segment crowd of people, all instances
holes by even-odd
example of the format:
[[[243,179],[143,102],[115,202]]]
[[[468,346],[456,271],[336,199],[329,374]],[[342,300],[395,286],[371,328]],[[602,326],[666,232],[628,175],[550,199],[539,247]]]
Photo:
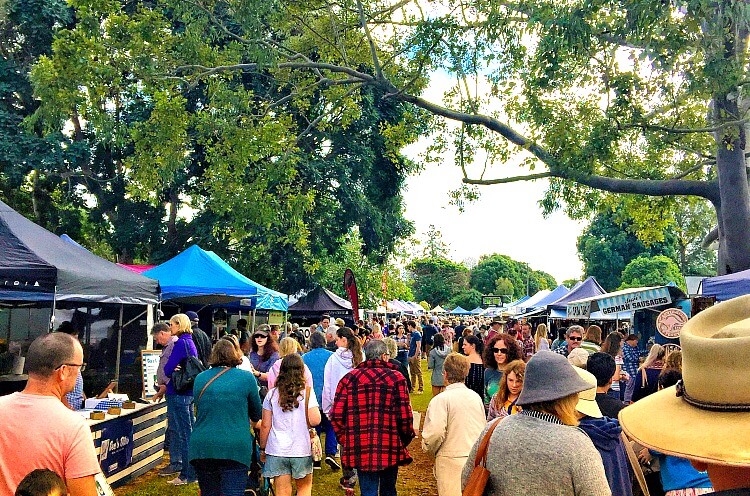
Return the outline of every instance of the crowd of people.
[[[359,322],[353,327],[325,315],[306,339],[298,327],[260,325],[251,331],[239,322],[237,334],[229,333],[214,342],[205,356],[194,337],[197,318],[180,313],[151,329],[156,342],[163,346],[159,367],[157,399],[167,399],[170,464],[159,472],[176,485],[197,483],[203,496],[238,496],[245,493],[254,460],[260,461],[263,477],[274,479],[275,495],[311,495],[315,469],[341,470],[340,486],[351,496],[357,483],[363,496],[395,496],[399,468],[413,461],[408,446],[417,435],[409,394],[421,394],[428,379],[433,392],[421,431],[421,448],[434,457],[434,470],[439,496],[459,496],[472,475],[480,445],[488,446],[484,465],[489,472],[485,495],[631,495],[640,487],[631,460],[638,459],[646,473],[658,465],[643,490],[670,496],[750,494],[750,445],[743,427],[750,411],[750,387],[742,373],[747,366],[750,335],[750,296],[708,308],[683,327],[681,341],[685,354],[651,343],[640,343],[637,335],[614,330],[605,336],[601,327],[572,325],[549,337],[547,326],[503,319],[454,321],[431,318]],[[49,494],[94,495],[99,467],[88,427],[82,417],[71,412],[66,395],[75,391],[83,361],[82,347],[73,336],[61,332],[43,335],[31,344],[26,361],[30,381],[23,392],[0,398],[0,496]],[[177,389],[172,379],[191,357],[206,363],[206,370],[198,374],[191,389]],[[422,359],[432,372],[422,378]],[[316,435],[325,437],[317,454]],[[46,443],[23,443],[28,436]],[[24,456],[14,456],[23,444]]]

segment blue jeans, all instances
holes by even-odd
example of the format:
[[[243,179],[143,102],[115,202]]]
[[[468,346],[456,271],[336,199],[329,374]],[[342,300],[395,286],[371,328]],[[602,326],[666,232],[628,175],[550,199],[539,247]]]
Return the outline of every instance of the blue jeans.
[[[169,453],[169,457],[170,461],[169,466],[175,469],[180,470],[182,466],[182,461],[181,454],[175,444],[175,432],[176,421],[174,418],[174,408],[169,408],[169,403],[167,406],[167,429],[165,433],[165,440],[164,447]]]
[[[361,496],[397,496],[396,485],[398,470],[398,465],[379,471],[369,471],[357,470],[358,474],[360,487]]]
[[[247,484],[249,467],[234,460],[214,459],[199,459],[193,461],[197,475],[201,496],[243,496]]]
[[[179,477],[189,481],[196,481],[196,474],[194,469],[190,463],[187,463],[189,459],[189,448],[190,438],[194,422],[193,411],[193,395],[166,395],[168,412],[172,410],[172,417],[174,420],[174,436],[170,440],[170,449],[174,448],[176,452],[180,453],[181,460],[183,461]]]
[[[328,455],[335,456],[337,452],[338,446],[337,439],[329,418],[321,410],[321,423],[315,428],[319,435],[325,431],[325,454]]]

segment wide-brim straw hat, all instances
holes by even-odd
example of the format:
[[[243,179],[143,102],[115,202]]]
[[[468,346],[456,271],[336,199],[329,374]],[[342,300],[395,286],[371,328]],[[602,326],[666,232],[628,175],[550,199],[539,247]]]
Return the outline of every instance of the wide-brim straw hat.
[[[579,377],[575,370],[562,355],[549,351],[542,350],[536,353],[528,362],[524,376],[524,385],[516,404],[521,406],[536,403],[554,401],[591,388],[589,383]]]
[[[597,381],[595,376],[582,368],[574,367],[572,368],[578,373],[579,377],[588,383],[590,387],[589,389],[580,392],[578,402],[576,406],[576,410],[581,413],[590,417],[597,418],[601,418],[604,416],[601,411],[596,401],[597,387]]]
[[[688,321],[681,330],[680,342],[682,349],[683,379],[680,384],[655,393],[621,410],[619,417],[623,429],[627,435],[641,444],[666,454],[700,461],[710,464],[750,467],[750,342],[750,296],[743,296],[719,304],[703,311]]]

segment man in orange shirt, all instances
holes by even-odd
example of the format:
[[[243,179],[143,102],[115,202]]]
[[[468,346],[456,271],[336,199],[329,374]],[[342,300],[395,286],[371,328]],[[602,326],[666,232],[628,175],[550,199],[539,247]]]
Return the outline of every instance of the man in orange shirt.
[[[63,396],[73,389],[79,370],[85,367],[82,347],[76,339],[64,333],[51,333],[38,338],[30,345],[26,358],[26,366],[29,377],[25,389],[21,392],[0,398],[0,496],[12,496],[21,480],[29,473],[36,469],[49,469],[58,474],[65,482],[70,496],[97,496],[94,478],[100,470],[89,426],[82,416],[66,408],[62,401]]]

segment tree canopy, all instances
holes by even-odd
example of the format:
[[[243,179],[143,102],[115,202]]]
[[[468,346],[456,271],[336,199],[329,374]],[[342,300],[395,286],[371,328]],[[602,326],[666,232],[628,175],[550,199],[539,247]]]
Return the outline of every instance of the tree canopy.
[[[717,212],[720,274],[750,268],[750,200],[745,159],[747,47],[750,6],[744,0],[690,1],[633,0],[556,2],[547,0],[488,2],[477,0],[400,1],[360,0],[297,2],[242,2],[230,0],[182,2],[175,14],[188,32],[224,33],[231,49],[214,51],[208,58],[191,45],[183,46],[170,72],[196,86],[225,78],[228,72],[246,75],[270,73],[285,77],[283,86],[297,88],[291,93],[305,101],[311,86],[328,100],[327,115],[310,122],[322,127],[335,123],[340,111],[355,112],[360,98],[355,88],[378,88],[383,98],[413,105],[434,117],[428,128],[434,132],[427,158],[443,161],[446,152],[455,152],[457,165],[463,169],[467,196],[476,195],[471,186],[547,178],[550,186],[541,204],[546,212],[563,207],[572,217],[585,217],[609,194],[634,194],[645,210],[669,209],[669,203],[645,197],[697,196],[708,200]],[[450,76],[454,84],[444,92],[432,92],[429,99],[421,95],[435,74]],[[527,166],[529,175],[505,176],[491,165],[513,161]],[[261,95],[267,105],[283,101],[287,95],[272,90]],[[397,125],[386,134],[400,138],[406,127]]]
[[[653,257],[644,256],[640,256],[631,261],[625,268],[622,274],[622,283],[619,289],[624,289],[634,287],[640,287],[659,286],[674,283],[684,291],[686,291],[685,281],[676,263],[671,259],[662,255],[658,255]]]
[[[527,264],[516,261],[505,255],[496,254],[482,256],[475,267],[470,271],[470,286],[483,294],[509,295],[514,298],[519,298],[527,294],[532,295],[542,289],[553,289],[557,285],[554,277],[544,272],[531,269]]]

